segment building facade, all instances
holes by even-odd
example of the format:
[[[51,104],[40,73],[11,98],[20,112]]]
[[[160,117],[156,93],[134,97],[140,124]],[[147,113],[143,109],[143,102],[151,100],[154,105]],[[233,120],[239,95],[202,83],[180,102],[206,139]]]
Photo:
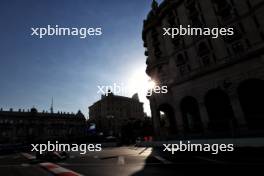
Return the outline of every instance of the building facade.
[[[97,132],[101,132],[105,135],[108,135],[121,136],[122,128],[125,125],[131,122],[133,122],[139,120],[144,120],[144,116],[143,103],[139,101],[138,95],[136,93],[132,98],[121,96],[115,95],[112,93],[107,94],[109,95],[102,95],[101,100],[98,101],[91,106],[89,108],[89,122],[93,122],[96,124],[96,128]]]
[[[147,63],[146,73],[160,85],[167,85],[169,92],[166,94],[155,94],[149,97],[153,121],[154,130],[157,138],[162,139],[175,139],[181,137],[192,138],[197,137],[201,138],[206,137],[230,137],[254,135],[263,135],[264,127],[264,0],[164,0],[159,6],[157,2],[153,1],[152,8],[144,22],[143,33],[144,46],[146,49],[145,55],[147,56],[146,65]],[[227,28],[232,27],[234,30],[234,36],[219,37],[215,39],[210,36],[176,36],[174,39],[163,35],[163,28],[173,27],[177,27],[180,25],[204,28],[223,27]]]
[[[85,136],[86,124],[86,120],[84,116],[80,111],[76,114],[63,113],[59,112],[58,113],[38,112],[36,108],[32,108],[31,110],[26,111],[22,110],[14,111],[11,109],[8,111],[0,110],[0,143],[24,143],[28,144],[33,143],[47,143],[47,141],[54,141],[56,140],[61,142],[65,141],[69,142],[73,141],[77,141],[81,139]]]

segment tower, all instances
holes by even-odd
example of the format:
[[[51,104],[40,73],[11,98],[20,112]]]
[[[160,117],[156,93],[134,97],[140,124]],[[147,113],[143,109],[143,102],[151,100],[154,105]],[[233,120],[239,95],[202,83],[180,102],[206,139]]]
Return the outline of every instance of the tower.
[[[53,96],[52,98],[50,110],[51,113],[53,113]]]

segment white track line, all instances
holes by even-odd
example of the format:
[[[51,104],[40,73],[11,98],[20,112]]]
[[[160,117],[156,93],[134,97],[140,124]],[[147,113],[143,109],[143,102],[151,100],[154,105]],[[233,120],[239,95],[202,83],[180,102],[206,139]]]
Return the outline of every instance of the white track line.
[[[40,163],[39,165],[50,172],[56,176],[82,176],[82,175],[71,170],[64,168],[53,163]]]

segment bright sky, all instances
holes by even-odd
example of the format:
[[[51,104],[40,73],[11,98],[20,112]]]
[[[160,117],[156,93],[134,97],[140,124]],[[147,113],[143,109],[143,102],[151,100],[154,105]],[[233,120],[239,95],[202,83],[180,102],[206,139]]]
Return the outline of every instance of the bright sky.
[[[55,111],[77,112],[80,109],[87,117],[88,111],[88,107],[100,98],[97,85],[111,85],[114,83],[125,84],[134,87],[135,91],[139,90],[139,85],[144,86],[139,92],[140,100],[144,102],[145,106],[145,111],[149,114],[149,106],[145,96],[144,90],[149,78],[145,75],[145,61],[144,50],[141,37],[143,22],[150,8],[151,4],[151,0],[49,0],[0,0],[0,21],[1,25],[0,32],[0,78],[1,82],[0,91],[0,107],[5,109],[14,108],[28,109],[34,106],[40,111],[49,109],[52,97],[54,97],[54,107]],[[95,38],[80,39],[75,37],[51,37],[43,39],[39,39],[31,36],[31,27],[44,27],[48,25],[58,25],[68,27],[102,27],[103,31],[103,35]]]

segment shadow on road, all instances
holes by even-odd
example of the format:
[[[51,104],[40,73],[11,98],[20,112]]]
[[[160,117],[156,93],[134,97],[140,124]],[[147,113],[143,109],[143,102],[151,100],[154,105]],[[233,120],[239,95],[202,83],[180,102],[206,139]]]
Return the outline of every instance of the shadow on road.
[[[158,149],[153,150],[151,155],[146,159],[146,163],[143,169],[130,176],[169,176],[182,175],[186,176],[203,175],[208,175],[212,176],[219,175],[223,176],[228,175],[235,172],[235,175],[245,175],[248,171],[252,172],[253,171],[261,170],[264,166],[264,150],[256,148],[243,148],[231,153],[224,153],[217,155],[212,155],[205,153],[180,153],[176,155],[171,155],[165,154],[161,156],[171,161],[171,164],[158,163],[160,164],[153,164],[153,156],[161,151]]]

